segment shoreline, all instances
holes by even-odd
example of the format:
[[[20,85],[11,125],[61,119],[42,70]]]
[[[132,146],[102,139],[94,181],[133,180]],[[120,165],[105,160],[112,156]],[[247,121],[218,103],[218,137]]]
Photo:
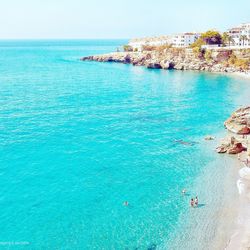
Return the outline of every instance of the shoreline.
[[[238,202],[239,200],[238,208],[239,206],[237,215],[235,219],[235,224],[234,228],[233,233],[230,238],[227,247],[226,245],[226,250],[243,249],[249,249],[250,247],[250,213],[249,209],[250,205],[250,193],[249,195],[250,187],[250,168],[246,166],[243,162],[239,162],[240,166],[240,168],[238,171],[238,179],[236,184],[238,193]],[[242,154],[243,161],[245,158],[246,160],[246,154]]]
[[[234,165],[230,167],[231,174],[234,173],[235,180],[232,187],[232,178],[228,178],[228,180],[223,180],[223,188],[230,187],[230,193],[226,188],[225,190],[223,200],[221,206],[218,211],[217,223],[214,226],[214,239],[209,238],[213,242],[207,242],[208,247],[214,247],[210,249],[219,249],[223,248],[227,250],[242,249],[248,249],[250,246],[250,212],[247,212],[247,208],[250,207],[250,196],[247,196],[246,192],[250,190],[250,167],[249,170],[249,180],[246,180],[242,175],[241,171],[244,171],[245,168],[240,168],[240,164],[235,163],[236,157],[233,157],[233,159],[229,159],[228,162],[234,162]],[[113,62],[127,64],[131,64],[135,66],[143,66],[154,69],[170,69],[186,71],[189,70],[193,70],[200,72],[217,73],[239,78],[250,79],[250,71],[245,69],[245,71],[235,68],[227,68],[217,64],[206,67],[197,67],[197,64],[192,64],[187,67],[182,65],[181,67],[172,67],[170,62],[166,62],[166,68],[158,61],[154,61],[150,58],[151,63],[143,61],[142,58],[131,58],[131,56],[126,56],[130,53],[118,52],[120,53],[113,53],[104,55],[84,57],[80,60],[86,61],[109,62]],[[232,199],[229,193],[234,194],[238,190],[239,194]],[[240,186],[245,188],[244,191],[240,191],[239,184],[241,182]],[[246,154],[242,154],[242,158],[246,159]],[[221,159],[220,161],[222,165],[226,163]],[[138,54],[143,54],[141,53],[133,53],[133,55]],[[237,170],[233,169],[237,166]],[[230,174],[225,177],[229,177]]]
[[[233,76],[242,78],[247,79],[249,79],[250,81],[250,72],[235,72],[233,73],[228,73],[228,74]]]
[[[190,198],[190,194],[198,194],[201,207],[197,208],[190,208],[178,218],[178,227],[173,232],[171,238],[175,238],[175,242],[165,245],[161,249],[181,249],[185,250],[194,249],[225,249],[226,246],[233,232],[232,226],[238,213],[237,212],[238,207],[234,202],[238,197],[237,191],[232,183],[236,183],[237,177],[237,169],[234,168],[238,160],[233,157],[228,157],[225,155],[219,155],[215,154],[214,149],[224,134],[222,131],[214,134],[215,140],[204,140],[204,136],[200,138],[201,141],[200,148],[204,154],[211,154],[213,159],[206,163],[201,173],[187,189],[188,194],[188,198]]]
[[[234,75],[239,77],[250,78],[250,68],[242,68],[241,66],[231,65],[227,62],[230,58],[230,54],[224,50],[218,51],[212,51],[209,53],[214,54],[213,59],[209,59],[199,58],[191,49],[176,51],[175,50],[165,51],[154,51],[132,52],[115,52],[106,54],[85,56],[79,59],[83,61],[110,62],[126,64],[130,64],[134,66],[142,66],[151,69],[175,70],[186,71],[191,71],[217,73],[221,73],[230,75]]]
[[[224,125],[227,129],[228,133],[221,143],[221,146],[217,147],[217,152],[222,153],[237,154],[237,162],[234,167],[237,167],[237,181],[235,181],[235,188],[238,192],[237,199],[233,202],[237,204],[237,213],[231,226],[232,231],[225,249],[230,250],[240,249],[244,250],[250,249],[250,213],[249,209],[250,205],[250,165],[248,162],[250,154],[249,147],[249,143],[250,133],[249,129],[250,107],[245,107],[235,111],[225,122]],[[246,78],[250,78],[248,74]],[[240,73],[235,75],[241,75]]]

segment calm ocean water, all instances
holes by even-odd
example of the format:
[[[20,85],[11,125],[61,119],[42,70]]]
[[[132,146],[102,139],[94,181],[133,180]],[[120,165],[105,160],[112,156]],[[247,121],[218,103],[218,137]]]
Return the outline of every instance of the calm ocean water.
[[[223,158],[225,163],[221,168],[217,161],[222,157],[212,152],[213,142],[204,142],[203,137],[208,134],[216,134],[223,129],[223,122],[234,109],[245,102],[250,95],[250,84],[242,79],[231,78],[227,76],[205,73],[152,70],[128,65],[79,61],[80,56],[110,52],[126,42],[117,40],[49,41],[0,41],[0,198],[0,241],[7,246],[12,242],[27,242],[29,244],[18,248],[32,249],[185,249],[185,241],[192,238],[191,232],[205,221],[211,221],[202,228],[209,232],[199,238],[203,242],[210,241],[213,235],[214,224],[212,216],[215,204],[220,206],[222,191],[218,192],[221,180],[227,172],[227,160]],[[200,198],[202,206],[194,210],[189,209],[189,198],[197,194]],[[189,194],[185,197],[180,196],[182,188],[187,188]],[[187,145],[175,141],[181,140],[192,143]],[[219,198],[212,204],[214,194]],[[130,202],[128,207],[123,206],[124,201]]]

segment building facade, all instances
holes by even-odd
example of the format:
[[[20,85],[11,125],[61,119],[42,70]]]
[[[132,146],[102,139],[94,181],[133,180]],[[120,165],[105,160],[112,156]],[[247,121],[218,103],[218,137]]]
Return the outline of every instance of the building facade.
[[[231,38],[232,41],[230,41],[230,46],[241,47],[250,47],[250,23],[244,23],[246,24],[242,24],[237,27],[232,28],[228,30],[228,34]]]
[[[130,40],[128,45],[132,47],[134,51],[142,51],[144,46],[157,46],[168,45],[172,45],[172,47],[180,47],[184,48],[188,47],[200,37],[200,33],[180,33],[182,34],[177,34],[173,35],[156,37],[146,38],[134,39]]]
[[[182,33],[180,34],[172,35],[172,39],[171,43],[173,47],[188,47],[193,43],[199,38],[201,34],[199,33]]]

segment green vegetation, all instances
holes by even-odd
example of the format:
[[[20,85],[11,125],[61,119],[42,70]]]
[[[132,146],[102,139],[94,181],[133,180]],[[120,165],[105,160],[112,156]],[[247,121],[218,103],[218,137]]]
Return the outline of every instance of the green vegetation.
[[[211,30],[208,31],[204,33],[202,33],[201,38],[205,43],[209,45],[222,44],[222,38],[219,32]]]
[[[198,46],[194,46],[193,48],[193,52],[197,57],[199,55],[201,51],[199,47]]]
[[[194,54],[197,58],[202,59],[204,58],[205,50],[200,47],[197,46],[192,48]]]
[[[205,60],[207,61],[211,61],[212,59],[212,54],[211,50],[206,50],[204,56]]]
[[[192,48],[201,48],[202,45],[205,45],[205,42],[204,41],[201,37],[197,39],[194,43],[189,46]]]
[[[230,47],[230,45],[235,43],[234,39],[230,36],[229,36],[227,32],[224,32],[222,36],[222,41],[224,46],[228,44]]]
[[[235,54],[232,54],[228,60],[228,64],[231,66],[232,66],[245,70],[249,69],[250,64],[249,59],[241,59],[237,58]]]
[[[219,32],[211,30],[210,30],[206,32],[201,34],[201,37],[197,39],[194,43],[189,46],[192,48],[197,48],[195,47],[201,48],[203,44],[204,45],[212,45],[219,44],[219,45],[223,43],[223,39]]]
[[[240,41],[242,41],[244,47],[245,44],[245,41],[248,41],[248,37],[245,35],[241,35],[240,37]]]

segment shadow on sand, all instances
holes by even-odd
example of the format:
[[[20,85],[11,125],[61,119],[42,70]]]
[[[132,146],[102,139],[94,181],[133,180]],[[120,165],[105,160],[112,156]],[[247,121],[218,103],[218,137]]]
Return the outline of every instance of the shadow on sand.
[[[195,208],[200,208],[206,206],[206,204],[197,204],[199,205]]]

